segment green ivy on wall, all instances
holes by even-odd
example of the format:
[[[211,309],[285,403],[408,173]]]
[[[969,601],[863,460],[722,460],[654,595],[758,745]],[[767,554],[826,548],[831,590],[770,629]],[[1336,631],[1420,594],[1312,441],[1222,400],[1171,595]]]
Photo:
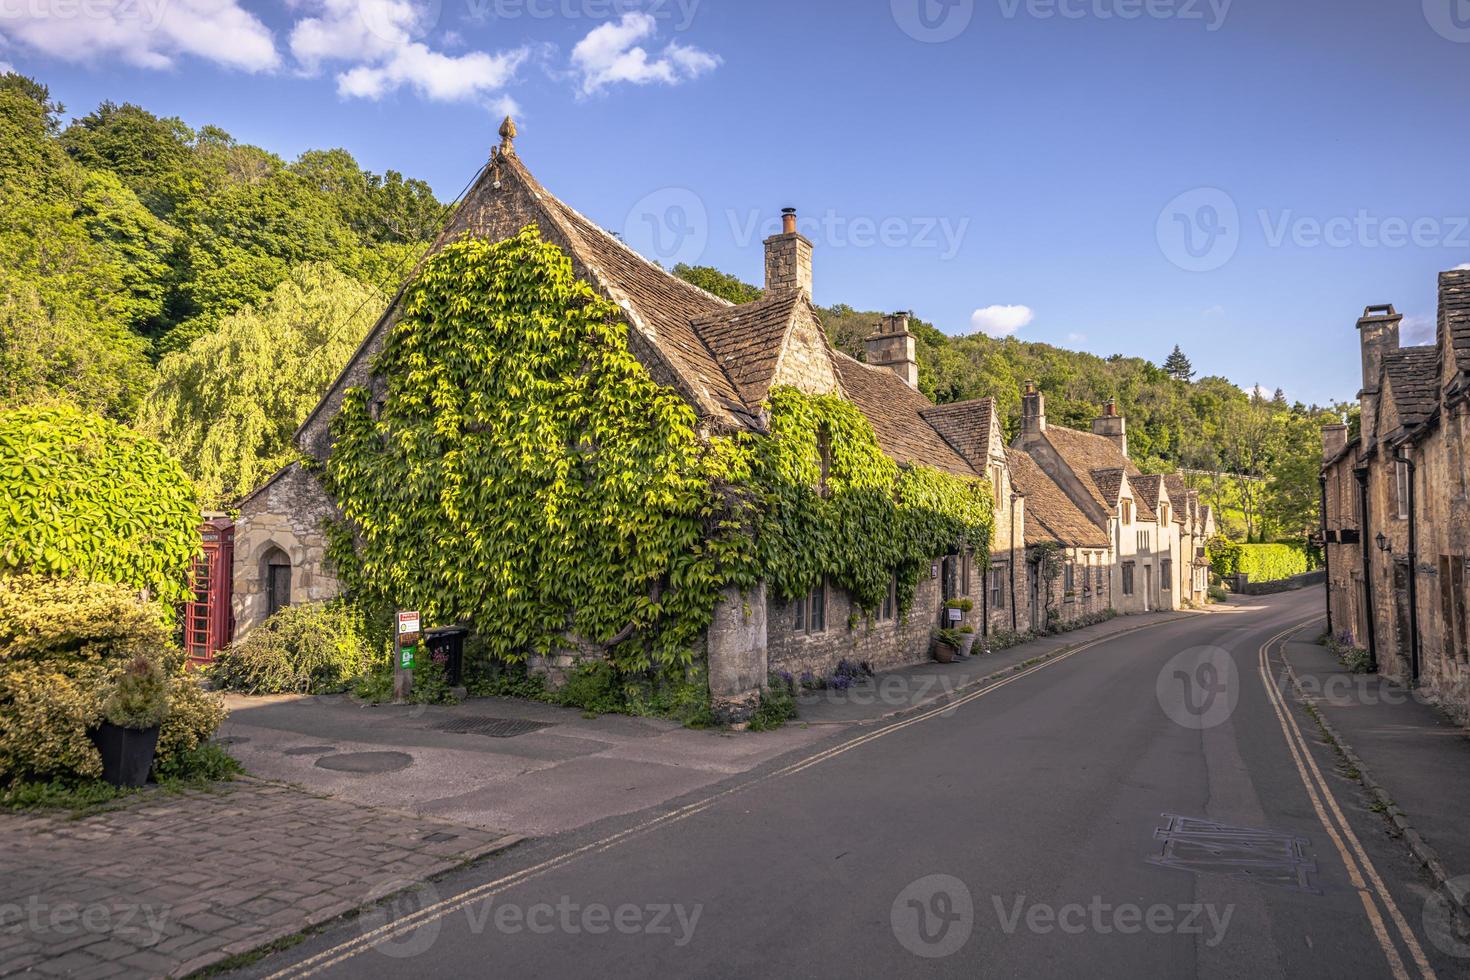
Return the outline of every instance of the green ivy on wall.
[[[776,596],[788,600],[810,592],[825,574],[850,594],[858,605],[869,610],[879,608],[887,593],[890,577],[897,574],[899,607],[907,611],[921,575],[933,558],[955,552],[965,544],[974,549],[980,568],[987,564],[993,517],[991,492],[986,481],[950,475],[925,466],[900,466],[883,454],[870,423],[855,406],[835,395],[806,395],[788,387],[775,387],[769,395],[770,435],[745,437],[751,449],[753,488],[764,504],[757,543],[757,567]]]
[[[355,555],[345,556],[340,533],[332,555],[349,580],[425,613],[429,621],[475,623],[495,656],[510,661],[567,647],[572,636],[609,647],[620,669],[687,662],[712,613],[724,576],[719,522],[726,509],[713,488],[726,457],[701,443],[693,411],[677,394],[654,383],[629,351],[618,309],[574,277],[569,257],[530,227],[499,243],[468,239],[449,245],[427,263],[404,296],[401,320],[391,329],[373,370],[387,385],[377,412],[366,389],[351,390],[337,419],[325,477],[356,537]]]
[[[836,396],[805,396],[790,388],[772,389],[769,435],[702,436],[692,409],[675,391],[657,385],[629,351],[620,311],[575,277],[568,257],[531,226],[503,242],[463,239],[433,256],[404,295],[402,312],[372,367],[384,390],[351,389],[333,425],[334,447],[322,474],[346,521],[331,532],[333,562],[350,589],[366,598],[421,609],[430,621],[474,625],[493,656],[511,662],[587,643],[604,648],[622,672],[690,663],[723,588],[766,581],[781,598],[801,595],[826,574],[869,610],[880,605],[895,571],[905,609],[926,563],[968,541],[985,562],[991,522],[989,485],[922,467],[900,467],[883,455],[870,425],[856,408]]]

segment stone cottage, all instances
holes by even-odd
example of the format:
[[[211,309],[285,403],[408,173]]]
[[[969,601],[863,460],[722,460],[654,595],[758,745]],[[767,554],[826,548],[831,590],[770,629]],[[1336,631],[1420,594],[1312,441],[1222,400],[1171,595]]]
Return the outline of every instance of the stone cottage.
[[[1392,305],[1368,306],[1357,322],[1362,370],[1359,435],[1350,439],[1347,425],[1330,425],[1323,430],[1322,509],[1328,583],[1328,611],[1334,635],[1366,649],[1376,670],[1404,684],[1418,686],[1463,722],[1470,721],[1470,567],[1470,502],[1466,502],[1470,456],[1470,269],[1440,273],[1436,335],[1433,345],[1400,347],[1401,316]]]

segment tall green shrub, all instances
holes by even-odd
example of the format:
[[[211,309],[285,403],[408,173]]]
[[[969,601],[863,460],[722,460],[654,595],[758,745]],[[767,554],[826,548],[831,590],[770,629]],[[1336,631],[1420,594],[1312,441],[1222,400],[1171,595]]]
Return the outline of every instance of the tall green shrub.
[[[123,584],[170,602],[185,598],[188,567],[199,546],[199,509],[195,489],[180,467],[157,443],[109,420],[64,407],[26,407],[0,412],[0,544],[0,572],[26,571],[55,576],[76,576]]]
[[[344,603],[287,606],[219,654],[210,669],[211,679],[224,688],[252,694],[296,693],[322,694],[340,691],[368,667],[373,654],[360,614]]]

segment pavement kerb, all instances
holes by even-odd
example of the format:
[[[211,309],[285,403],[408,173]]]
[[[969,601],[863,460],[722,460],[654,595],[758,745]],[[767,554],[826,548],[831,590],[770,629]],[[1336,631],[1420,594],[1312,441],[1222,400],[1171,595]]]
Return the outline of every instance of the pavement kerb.
[[[858,726],[869,725],[932,707],[955,698],[962,693],[1011,675],[1022,669],[1071,653],[1080,648],[1204,614],[1198,610],[1186,611],[1181,610],[1154,621],[1094,637],[1079,639],[1048,652],[1019,662],[965,682],[912,704],[890,710],[870,718],[858,720],[845,720],[810,723],[825,726],[853,725]],[[799,724],[803,723],[799,715],[793,720]]]
[[[1358,774],[1359,780],[1370,793],[1393,825],[1399,830],[1415,858],[1428,869],[1438,887],[1462,913],[1470,917],[1470,888],[1456,882],[1456,876],[1450,874],[1436,850],[1413,826],[1408,816],[1373,776],[1361,758],[1331,723],[1318,705],[1318,699],[1305,691],[1287,655],[1284,640],[1281,645],[1281,658],[1298,699],[1309,707],[1315,721]]]

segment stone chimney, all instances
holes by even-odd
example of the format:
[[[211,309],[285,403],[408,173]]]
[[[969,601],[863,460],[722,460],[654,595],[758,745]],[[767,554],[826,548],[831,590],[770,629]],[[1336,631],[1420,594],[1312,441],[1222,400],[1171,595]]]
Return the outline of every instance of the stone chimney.
[[[1322,435],[1323,457],[1324,462],[1334,458],[1346,447],[1348,440],[1348,428],[1346,424],[1337,423],[1327,425],[1322,428]]]
[[[1361,429],[1364,448],[1374,444],[1377,436],[1374,408],[1377,398],[1384,352],[1399,348],[1399,333],[1402,315],[1396,313],[1391,303],[1367,307],[1357,323],[1360,339],[1363,384],[1359,394],[1361,410]]]
[[[813,279],[812,266],[813,244],[797,231],[796,212],[794,208],[784,208],[782,212],[782,232],[765,239],[765,291],[767,296],[778,296],[800,291],[811,297]]]
[[[866,362],[872,366],[886,368],[897,374],[910,388],[918,389],[918,367],[916,359],[915,337],[909,330],[910,313],[905,310],[882,317],[882,321],[876,332],[865,340]]]
[[[1121,453],[1126,457],[1128,453],[1125,418],[1118,413],[1116,402],[1109,400],[1102,416],[1094,420],[1092,428],[1095,434],[1108,438],[1116,445]]]
[[[1046,430],[1045,401],[1044,396],[1039,390],[1035,381],[1026,381],[1022,397],[1022,417],[1020,439],[1022,445],[1030,444],[1040,439]]]

